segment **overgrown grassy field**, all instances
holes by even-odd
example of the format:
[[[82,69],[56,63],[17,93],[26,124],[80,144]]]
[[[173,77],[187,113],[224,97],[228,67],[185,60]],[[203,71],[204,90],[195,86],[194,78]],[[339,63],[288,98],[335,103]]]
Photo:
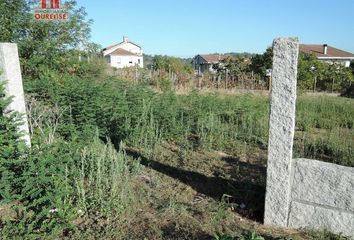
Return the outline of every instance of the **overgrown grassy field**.
[[[247,147],[256,147],[263,149],[267,148],[269,104],[268,97],[247,94],[240,96],[227,96],[215,94],[202,95],[195,91],[185,95],[177,95],[171,91],[156,93],[142,86],[132,85],[111,78],[103,82],[70,80],[56,81],[49,79],[29,83],[28,92],[40,101],[45,100],[46,104],[57,105],[62,111],[62,117],[60,121],[65,127],[70,126],[76,129],[97,128],[101,137],[108,137],[117,146],[122,141],[133,146],[144,147],[150,149],[164,141],[189,150],[200,149],[222,151],[232,155],[247,152]],[[352,99],[321,96],[299,96],[297,103],[295,150],[295,157],[302,157],[313,158],[348,166],[354,166],[353,153],[354,133],[353,129],[354,117],[354,103]],[[64,127],[58,131],[62,135],[66,135]]]
[[[112,78],[100,81],[48,74],[37,80],[26,80],[25,87],[29,104],[33,146],[31,150],[26,152],[27,160],[15,155],[16,160],[1,166],[10,182],[16,178],[15,185],[1,184],[10,194],[1,196],[0,225],[2,239],[9,239],[13,236],[24,238],[125,239],[257,239],[256,235],[269,239],[325,239],[341,238],[327,233],[315,233],[266,228],[260,224],[263,217],[268,130],[269,98],[250,94],[237,96],[216,94],[200,94],[196,91],[183,95],[177,95],[172,91],[157,93],[144,86],[135,85]],[[294,148],[294,157],[306,157],[354,167],[354,100],[337,97],[320,97],[298,96],[296,130]]]

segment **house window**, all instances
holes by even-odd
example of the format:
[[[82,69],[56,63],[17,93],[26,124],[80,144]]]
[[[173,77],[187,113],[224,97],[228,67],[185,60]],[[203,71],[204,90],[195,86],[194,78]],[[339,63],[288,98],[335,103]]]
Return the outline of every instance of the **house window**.
[[[117,59],[117,63],[120,64],[121,64],[121,57],[118,57]]]
[[[140,66],[140,59],[138,59],[138,63]]]

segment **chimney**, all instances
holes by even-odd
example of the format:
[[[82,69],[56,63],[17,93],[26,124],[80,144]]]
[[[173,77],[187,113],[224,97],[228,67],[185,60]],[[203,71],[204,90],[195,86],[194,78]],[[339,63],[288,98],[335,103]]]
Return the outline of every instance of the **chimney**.
[[[328,50],[328,46],[329,45],[325,44],[323,46],[323,54],[326,55],[327,55]]]
[[[128,42],[128,37],[127,36],[123,36],[123,42],[126,42],[124,43]]]

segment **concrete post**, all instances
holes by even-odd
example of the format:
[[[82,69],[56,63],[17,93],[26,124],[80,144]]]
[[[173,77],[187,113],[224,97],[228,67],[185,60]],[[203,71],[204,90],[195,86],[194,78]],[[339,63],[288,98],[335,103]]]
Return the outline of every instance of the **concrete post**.
[[[6,110],[9,111],[15,111],[22,115],[22,122],[19,126],[17,130],[23,134],[22,138],[29,147],[31,144],[29,133],[29,129],[27,119],[25,101],[22,80],[19,58],[18,53],[17,45],[12,43],[0,43],[0,82],[6,81],[5,88],[5,97],[12,97],[12,101]]]
[[[279,38],[274,40],[273,45],[273,64],[270,109],[268,153],[267,176],[267,185],[266,194],[264,224],[283,227],[288,227],[289,210],[291,189],[292,155],[295,126],[296,85],[297,79],[297,71],[298,51],[299,45],[298,40],[289,38]]]

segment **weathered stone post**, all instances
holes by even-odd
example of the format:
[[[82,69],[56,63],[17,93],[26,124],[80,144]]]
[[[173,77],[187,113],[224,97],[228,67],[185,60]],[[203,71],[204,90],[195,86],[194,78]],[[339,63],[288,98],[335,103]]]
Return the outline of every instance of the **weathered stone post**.
[[[267,176],[267,183],[266,194],[264,224],[269,225],[287,227],[288,224],[291,189],[292,157],[293,143],[295,124],[296,90],[298,51],[299,45],[298,40],[290,38],[279,38],[274,40],[273,45],[273,64],[270,109],[268,153]]]
[[[18,49],[16,44],[12,43],[0,43],[0,82],[6,82],[5,87],[5,93],[6,97],[12,97],[12,101],[9,105],[7,109],[9,111],[16,111],[22,115],[22,124],[18,126],[18,130],[23,134],[22,138],[29,147],[31,144],[27,119],[25,101],[22,80],[21,72],[18,53]]]

